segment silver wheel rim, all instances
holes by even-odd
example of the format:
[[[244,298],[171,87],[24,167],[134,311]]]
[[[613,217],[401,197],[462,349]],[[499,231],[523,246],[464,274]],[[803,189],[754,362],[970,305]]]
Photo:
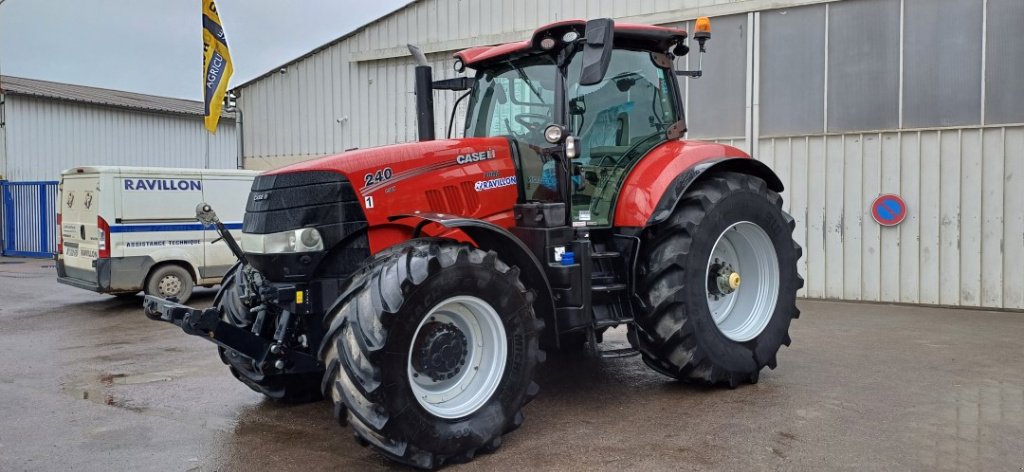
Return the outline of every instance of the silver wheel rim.
[[[765,231],[754,223],[743,221],[731,225],[718,237],[707,265],[705,290],[709,310],[716,325],[723,335],[736,342],[744,342],[753,339],[762,333],[771,319],[775,309],[779,291],[779,264],[774,245]]]
[[[158,285],[161,295],[168,296],[173,296],[179,294],[183,285],[181,280],[178,276],[171,274],[163,276]]]
[[[479,298],[471,296],[456,296],[443,301],[430,310],[420,323],[411,341],[407,363],[407,374],[410,386],[419,404],[432,415],[449,419],[459,418],[477,411],[492,397],[502,378],[508,353],[505,331],[501,318],[492,306]],[[465,338],[464,362],[450,378],[433,379],[419,370],[414,362],[414,356],[422,355],[417,343],[424,328],[435,323],[445,325],[447,330],[458,330]]]

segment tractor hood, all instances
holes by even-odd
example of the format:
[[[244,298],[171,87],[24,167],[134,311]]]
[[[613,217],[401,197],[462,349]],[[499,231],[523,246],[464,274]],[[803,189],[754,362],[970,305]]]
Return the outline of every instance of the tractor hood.
[[[508,140],[504,138],[462,138],[404,143],[347,151],[343,153],[309,160],[266,172],[264,175],[276,175],[289,173],[313,171],[330,171],[344,174],[356,188],[361,188],[368,184],[376,184],[388,181],[394,183],[420,175],[434,165],[446,164],[457,165],[466,164],[457,162],[459,156],[484,151],[493,150],[496,154],[499,149],[509,150]],[[373,181],[364,180],[363,176],[391,166],[393,172],[390,178],[374,177]]]
[[[291,165],[263,174],[258,180],[298,173],[329,172],[340,174],[347,179],[358,198],[370,226],[388,223],[390,216],[414,213],[418,211],[455,214],[468,217],[483,218],[510,210],[517,197],[517,176],[508,139],[499,137],[485,137],[426,141],[355,150]]]

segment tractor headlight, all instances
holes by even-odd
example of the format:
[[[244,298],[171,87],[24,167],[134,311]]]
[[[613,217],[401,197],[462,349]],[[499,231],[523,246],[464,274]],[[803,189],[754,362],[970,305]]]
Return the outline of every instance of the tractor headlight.
[[[322,251],[324,247],[322,238],[319,232],[313,228],[304,228],[269,234],[258,234],[242,233],[241,246],[244,252],[259,254],[294,253],[313,252]]]

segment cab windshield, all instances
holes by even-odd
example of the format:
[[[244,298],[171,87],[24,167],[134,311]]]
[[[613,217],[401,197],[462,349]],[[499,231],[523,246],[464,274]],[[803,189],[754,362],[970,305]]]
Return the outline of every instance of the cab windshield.
[[[554,113],[556,66],[553,58],[546,54],[522,58],[505,62],[479,72],[467,114],[465,135],[471,137],[506,136],[516,142],[520,157],[520,172],[524,181],[519,184],[524,188],[527,200],[554,200],[557,196],[553,161],[542,157],[542,149],[551,146],[543,138],[543,128],[555,121]]]
[[[580,141],[579,154],[573,161],[573,190],[571,210],[573,221],[590,226],[610,225],[610,212],[623,177],[634,162],[655,146],[665,140],[666,129],[680,119],[672,93],[673,82],[668,71],[656,66],[649,51],[615,49],[604,79],[598,84],[586,86],[578,85],[583,54],[575,54],[568,67],[565,96],[568,116],[566,126]],[[521,172],[526,199],[551,201],[558,198],[554,162],[545,158],[541,150],[550,146],[543,138],[543,128],[557,121],[554,116],[556,66],[550,55],[536,55],[508,61],[479,72],[467,114],[466,136],[507,136],[516,142],[521,160]]]

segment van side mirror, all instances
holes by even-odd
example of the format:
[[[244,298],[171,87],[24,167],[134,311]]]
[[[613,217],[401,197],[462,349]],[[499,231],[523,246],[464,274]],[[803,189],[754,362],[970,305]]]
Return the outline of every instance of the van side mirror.
[[[592,85],[600,83],[607,71],[610,63],[613,48],[614,32],[614,21],[607,18],[588,20],[585,30],[585,43],[583,53],[581,76],[579,81],[580,85]]]

